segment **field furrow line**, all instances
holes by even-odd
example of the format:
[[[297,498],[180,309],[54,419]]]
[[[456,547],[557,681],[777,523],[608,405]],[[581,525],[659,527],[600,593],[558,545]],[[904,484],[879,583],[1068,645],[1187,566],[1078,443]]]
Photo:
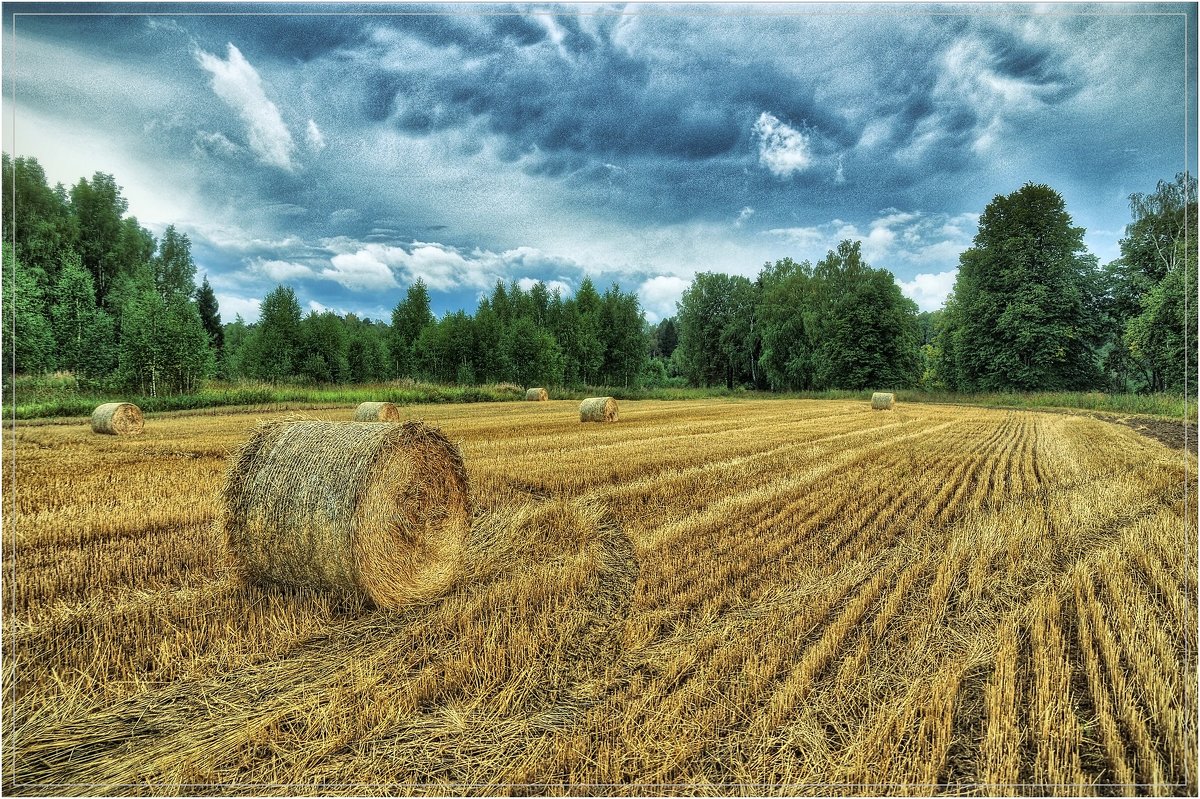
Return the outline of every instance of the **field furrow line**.
[[[1085,596],[1080,583],[1088,578],[1083,569],[1077,569],[1074,581],[1076,620],[1079,647],[1082,654],[1088,689],[1096,717],[1096,723],[1111,775],[1109,783],[1124,792],[1134,792],[1135,775],[1126,758],[1125,744],[1116,721],[1105,678],[1102,672],[1091,627],[1092,619],[1085,606],[1089,599]]]

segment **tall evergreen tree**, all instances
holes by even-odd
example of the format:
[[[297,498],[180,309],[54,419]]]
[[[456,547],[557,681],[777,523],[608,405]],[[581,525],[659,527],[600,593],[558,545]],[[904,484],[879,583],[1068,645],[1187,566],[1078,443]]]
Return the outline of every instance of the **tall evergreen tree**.
[[[414,346],[423,328],[435,321],[431,310],[429,292],[422,278],[418,278],[408,289],[405,299],[398,303],[392,312],[392,321],[388,347],[393,361],[395,373],[402,377],[416,377],[416,366]]]
[[[218,357],[223,351],[224,341],[224,331],[221,321],[218,301],[206,275],[197,293],[197,306],[203,326]]]

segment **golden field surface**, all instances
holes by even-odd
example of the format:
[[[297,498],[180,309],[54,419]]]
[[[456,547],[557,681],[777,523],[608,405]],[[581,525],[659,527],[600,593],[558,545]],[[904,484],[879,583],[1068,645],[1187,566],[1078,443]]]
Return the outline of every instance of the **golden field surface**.
[[[85,423],[27,423],[6,432],[4,632],[4,790],[10,794],[931,794],[1196,794],[1197,784],[1196,458],[1116,425],[1081,416],[925,404],[874,413],[864,401],[714,401],[621,403],[617,424],[580,424],[575,401],[410,407],[401,412],[437,426],[461,447],[471,481],[474,521],[458,578],[445,594],[390,612],[319,591],[265,589],[241,584],[216,530],[226,458],[266,411],[153,416],[138,437],[93,436]],[[353,408],[306,411],[311,419],[350,420]]]

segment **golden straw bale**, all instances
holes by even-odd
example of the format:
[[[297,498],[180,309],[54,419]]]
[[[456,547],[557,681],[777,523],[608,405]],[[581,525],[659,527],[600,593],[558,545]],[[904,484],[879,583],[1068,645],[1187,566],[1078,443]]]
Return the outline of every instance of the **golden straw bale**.
[[[893,409],[895,402],[895,398],[893,393],[889,393],[873,392],[871,403],[874,410],[884,410]]]
[[[131,435],[143,432],[144,420],[140,408],[132,403],[115,402],[102,404],[95,409],[91,418],[91,428],[94,433],[117,435]]]
[[[340,590],[366,595],[380,607],[397,607],[409,601],[439,593],[454,582],[471,519],[467,476],[459,450],[437,429],[416,421],[392,424],[285,419],[260,425],[232,458],[223,489],[222,533],[243,577],[252,582]]]
[[[593,421],[598,422],[615,422],[618,418],[618,409],[616,400],[611,397],[586,398],[580,405],[580,418],[581,422]]]
[[[363,422],[369,421],[392,422],[401,422],[401,415],[396,405],[390,402],[363,402],[357,406],[353,420]]]
[[[525,400],[530,401],[548,401],[548,391],[544,388],[529,388],[525,394]]]

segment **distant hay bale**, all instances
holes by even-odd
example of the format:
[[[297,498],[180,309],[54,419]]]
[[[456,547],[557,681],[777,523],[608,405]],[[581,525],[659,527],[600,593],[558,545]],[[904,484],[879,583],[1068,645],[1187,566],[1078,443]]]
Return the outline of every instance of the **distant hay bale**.
[[[91,428],[94,433],[117,435],[130,435],[142,433],[144,424],[143,415],[139,407],[131,403],[117,402],[99,405],[94,411],[91,418]]]
[[[366,595],[379,607],[397,607],[411,600],[438,593],[454,581],[471,519],[467,476],[459,450],[437,429],[416,421],[392,424],[285,419],[260,425],[233,456],[224,481],[221,531],[243,577],[254,583],[341,590]]]
[[[872,396],[872,409],[877,410],[882,410],[893,409],[895,401],[894,393],[887,393],[875,392]]]
[[[525,401],[548,401],[548,391],[544,388],[531,388],[526,391],[525,396]]]
[[[397,422],[401,421],[401,416],[396,404],[389,402],[363,402],[357,406],[353,420],[362,422],[366,421]]]
[[[580,405],[580,422],[592,421],[597,422],[615,422],[618,418],[618,409],[616,400],[611,397],[586,398]]]

